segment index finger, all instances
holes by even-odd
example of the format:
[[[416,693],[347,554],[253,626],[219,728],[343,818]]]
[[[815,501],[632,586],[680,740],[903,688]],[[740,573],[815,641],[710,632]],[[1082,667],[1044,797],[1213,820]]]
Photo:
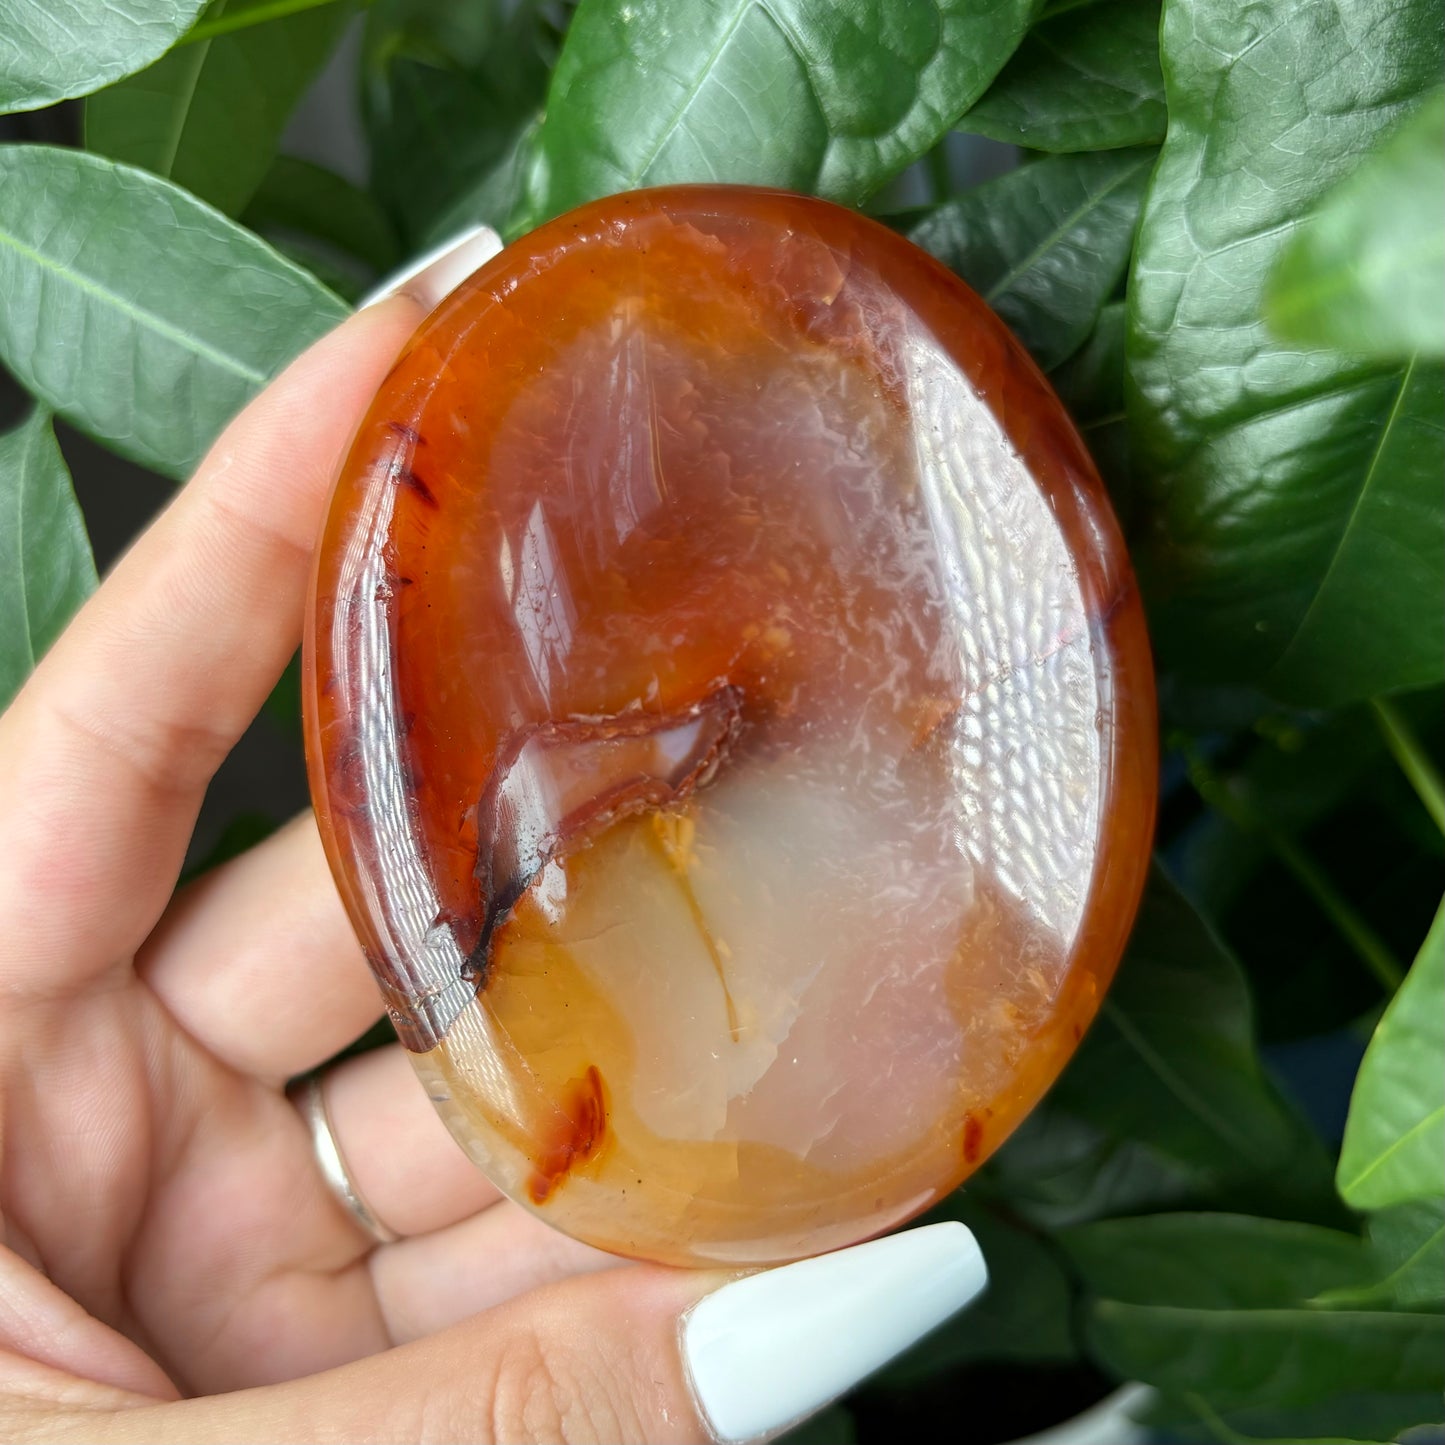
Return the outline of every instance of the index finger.
[[[357,314],[306,352],[231,423],[190,482],[124,558],[52,649],[0,722],[0,832],[7,840],[5,868],[0,869],[0,913],[8,922],[0,948],[0,986],[23,996],[64,994],[132,952],[155,923],[174,884],[206,784],[257,710],[298,643],[312,549],[335,468],[366,406],[423,311],[415,301],[399,297]]]

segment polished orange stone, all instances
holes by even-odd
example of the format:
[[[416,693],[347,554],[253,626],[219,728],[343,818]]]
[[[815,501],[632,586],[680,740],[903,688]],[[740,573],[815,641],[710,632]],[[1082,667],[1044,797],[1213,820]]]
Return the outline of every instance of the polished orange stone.
[[[996,1147],[1050,1085],[1092,1018],[1122,950],[1144,878],[1155,802],[1156,740],[1151,667],[1141,608],[1115,521],[1080,439],[1041,375],[998,319],[952,274],[884,226],[818,200],[740,187],[678,187],[611,197],[553,221],[500,253],[428,317],[379,391],[340,475],[322,541],[307,646],[308,745],[317,815],[337,880],[402,1040],[455,1137],[506,1193],[570,1233],[615,1252],[686,1264],[759,1264],[838,1247],[897,1225],[948,1193]]]

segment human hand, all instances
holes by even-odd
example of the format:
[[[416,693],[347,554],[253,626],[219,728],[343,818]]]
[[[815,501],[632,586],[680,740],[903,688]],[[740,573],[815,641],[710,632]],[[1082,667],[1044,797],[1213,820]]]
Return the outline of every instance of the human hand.
[[[350,1176],[398,1241],[378,1247],[328,1189],[285,1082],[329,1058],[380,1016],[380,1002],[333,888],[310,815],[171,897],[205,786],[296,648],[314,539],[332,475],[368,400],[425,309],[484,257],[476,236],[308,351],[231,425],[191,482],[116,568],[0,720],[0,1163],[0,1438],[51,1440],[685,1440],[765,1435],[827,1400],[970,1299],[983,1284],[976,1248],[962,1225],[942,1225],[729,1284],[725,1275],[626,1265],[558,1234],[495,1192],[451,1141],[396,1045],[346,1062],[326,1074],[327,1109]]]

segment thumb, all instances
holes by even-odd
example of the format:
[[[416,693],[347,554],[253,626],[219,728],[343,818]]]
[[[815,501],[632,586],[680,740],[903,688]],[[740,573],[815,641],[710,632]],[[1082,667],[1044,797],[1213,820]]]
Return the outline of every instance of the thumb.
[[[642,1267],[578,1277],[507,1303],[435,1336],[304,1379],[205,1399],[47,1414],[42,1427],[46,1441],[207,1445],[235,1441],[465,1442],[469,1445],[529,1445],[533,1442],[701,1442],[767,1439],[823,1406],[975,1298],[987,1278],[978,1247],[964,1225],[945,1222],[740,1279],[718,1274]]]

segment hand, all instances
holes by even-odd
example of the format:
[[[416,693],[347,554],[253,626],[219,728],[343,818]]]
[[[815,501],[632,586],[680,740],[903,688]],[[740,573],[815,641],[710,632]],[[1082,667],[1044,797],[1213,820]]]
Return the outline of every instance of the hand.
[[[726,1286],[726,1276],[625,1265],[556,1233],[494,1191],[453,1144],[396,1045],[344,1063],[326,1075],[326,1096],[339,1146],[360,1189],[400,1241],[377,1248],[327,1188],[285,1082],[329,1058],[380,1016],[379,999],[342,911],[310,815],[171,896],[204,790],[296,648],[311,555],[330,480],[367,402],[425,309],[480,260],[476,236],[308,351],[231,425],[191,482],[116,568],[0,719],[0,1212],[0,1438],[62,1440],[687,1440],[764,1434],[822,1403],[971,1297],[982,1284],[976,1251],[962,1226],[940,1226]],[[678,1320],[707,1295],[680,1338]]]

